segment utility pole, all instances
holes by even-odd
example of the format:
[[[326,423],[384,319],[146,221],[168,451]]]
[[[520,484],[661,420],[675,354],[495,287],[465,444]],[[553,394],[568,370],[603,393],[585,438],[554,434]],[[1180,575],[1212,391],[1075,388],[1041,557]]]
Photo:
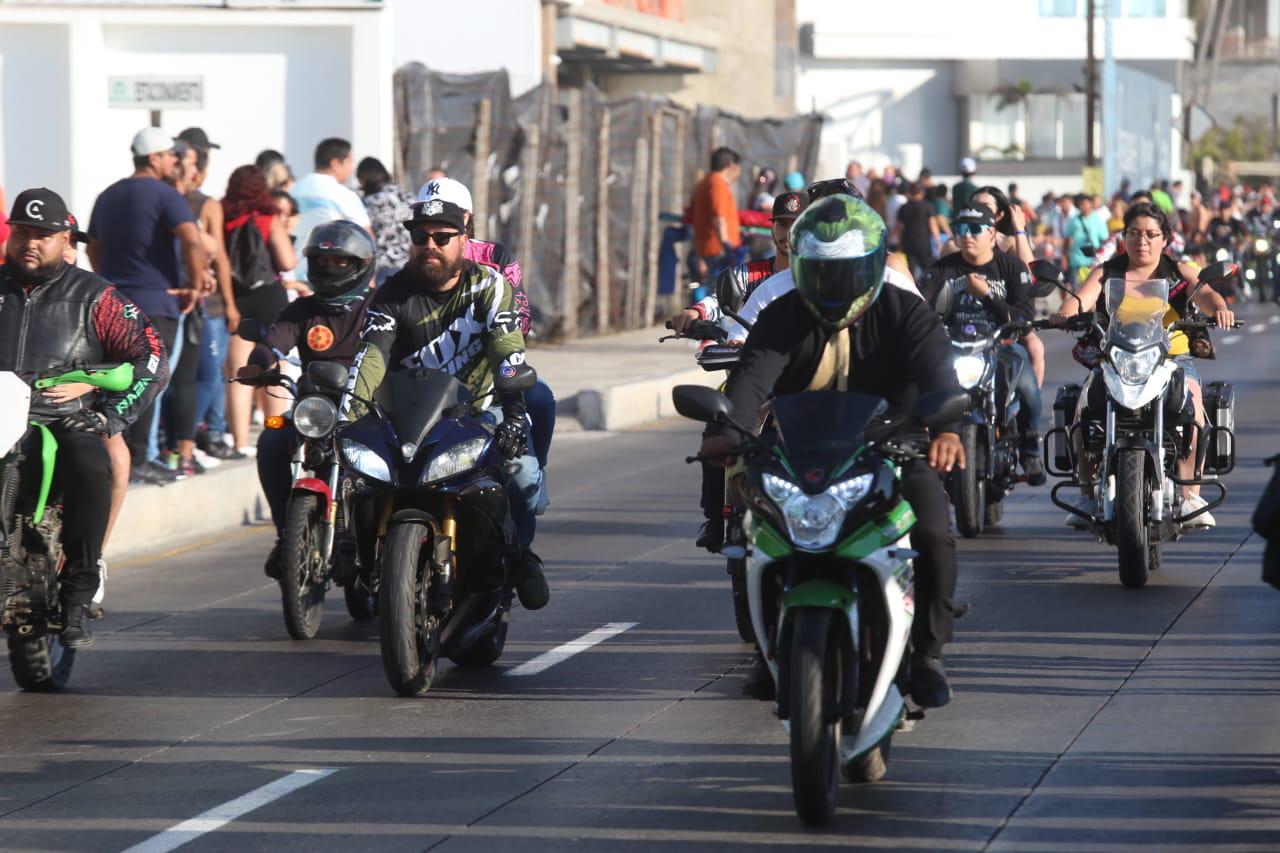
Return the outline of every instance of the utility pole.
[[[1087,44],[1085,72],[1086,81],[1086,166],[1095,167],[1097,163],[1094,134],[1097,93],[1097,72],[1094,46],[1095,0],[1086,0],[1086,32]]]

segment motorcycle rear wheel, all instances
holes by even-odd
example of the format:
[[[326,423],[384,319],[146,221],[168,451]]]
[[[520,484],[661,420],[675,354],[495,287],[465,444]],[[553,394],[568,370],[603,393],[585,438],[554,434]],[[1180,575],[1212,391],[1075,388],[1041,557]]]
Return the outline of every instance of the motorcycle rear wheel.
[[[953,475],[954,503],[957,529],[964,538],[975,538],[983,532],[986,513],[986,482],[978,469],[979,448],[976,424],[967,423],[962,426],[961,437],[966,467],[956,469]]]
[[[314,638],[322,621],[325,590],[323,580],[317,581],[317,577],[322,573],[323,562],[319,552],[323,516],[318,497],[312,494],[295,494],[289,501],[283,538],[280,582],[285,625],[290,636],[297,641]]]
[[[790,718],[791,772],[794,804],[797,814],[807,826],[820,826],[829,822],[836,809],[841,764],[840,741],[840,720],[832,714],[839,704],[840,647],[833,637],[833,612],[823,608],[800,608],[796,613],[792,630],[789,673],[790,681]]]
[[[1116,472],[1116,494],[1114,511],[1115,531],[1119,578],[1126,588],[1140,588],[1146,585],[1152,562],[1153,547],[1158,555],[1159,543],[1151,544],[1147,519],[1146,455],[1141,451],[1130,450],[1120,453]]]
[[[379,627],[382,664],[389,683],[395,692],[402,696],[419,696],[428,691],[434,679],[439,648],[426,626],[425,597],[422,593],[422,584],[429,582],[425,562],[424,547],[430,535],[426,524],[406,522],[393,527],[386,535],[381,563],[381,578],[379,590]]]
[[[48,633],[41,637],[25,638],[10,634],[8,639],[9,657],[12,672],[16,683],[24,690],[32,692],[53,692],[61,689],[68,683],[77,650],[63,646],[56,634]]]

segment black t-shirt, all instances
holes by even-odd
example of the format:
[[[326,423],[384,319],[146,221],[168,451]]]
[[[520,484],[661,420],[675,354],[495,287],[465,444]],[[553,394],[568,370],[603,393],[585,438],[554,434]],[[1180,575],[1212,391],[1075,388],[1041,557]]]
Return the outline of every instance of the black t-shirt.
[[[1246,231],[1241,222],[1235,219],[1224,220],[1218,218],[1211,221],[1207,229],[1210,241],[1215,246],[1229,248],[1236,239],[1245,236]]]
[[[1025,264],[1014,255],[996,249],[989,263],[978,265],[966,261],[960,251],[941,258],[934,266],[931,277],[936,284],[936,293],[929,296],[952,336],[961,338],[990,333],[1011,320],[1027,321],[1034,317],[1034,306],[1030,291],[1030,274]],[[984,297],[977,297],[967,292],[967,278],[970,273],[986,277],[990,292]]]
[[[931,255],[931,236],[929,226],[930,221],[935,214],[934,206],[924,201],[912,201],[905,202],[899,210],[897,216],[902,229],[901,238],[901,249],[911,257],[929,259]]]

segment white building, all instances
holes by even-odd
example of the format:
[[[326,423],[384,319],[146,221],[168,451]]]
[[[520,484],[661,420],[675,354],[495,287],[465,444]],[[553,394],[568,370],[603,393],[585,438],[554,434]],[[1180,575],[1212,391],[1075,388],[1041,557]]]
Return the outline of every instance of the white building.
[[[373,154],[390,164],[393,144],[391,22],[382,0],[144,0],[137,2],[0,0],[0,180],[9,198],[25,187],[45,185],[63,194],[80,219],[87,221],[94,198],[103,188],[132,171],[129,144],[134,132],[151,123],[153,113],[145,107],[119,107],[137,81],[200,84],[168,87],[169,94],[187,100],[183,106],[159,112],[160,127],[175,134],[189,126],[201,126],[222,149],[213,153],[209,187],[219,195],[232,168],[252,161],[264,147],[281,150],[299,175],[310,171],[315,143],[332,135],[350,139],[358,156]]]
[[[797,0],[796,18],[802,29],[796,107],[826,113],[821,160],[822,175],[839,175],[853,158],[870,167],[899,162],[910,177],[925,165],[937,174],[954,175],[960,157],[975,156],[982,179],[995,183],[1018,181],[1024,198],[1037,197],[1042,190],[1079,191],[1085,154],[1084,60],[1086,53],[1085,0],[1004,0],[998,3],[956,3],[951,0],[903,0],[880,13],[851,13],[849,3],[832,0]],[[1187,15],[1186,0],[1109,0],[1119,12],[1114,21],[1114,50],[1119,63],[1120,171],[1139,183],[1180,170],[1181,146],[1177,131],[1179,74],[1194,55],[1194,25]],[[1104,47],[1102,9],[1107,0],[1099,0],[1094,47],[1101,76]],[[1094,130],[1101,164],[1101,110]]]

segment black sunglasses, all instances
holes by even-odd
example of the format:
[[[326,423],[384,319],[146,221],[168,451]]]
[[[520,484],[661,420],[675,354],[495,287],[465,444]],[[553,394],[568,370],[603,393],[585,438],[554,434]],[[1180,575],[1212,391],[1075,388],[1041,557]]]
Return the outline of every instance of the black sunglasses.
[[[424,229],[415,229],[410,231],[411,242],[415,245],[421,247],[427,245],[429,241],[434,243],[438,248],[444,248],[456,237],[460,236],[463,232],[459,231],[445,231],[429,232]]]

